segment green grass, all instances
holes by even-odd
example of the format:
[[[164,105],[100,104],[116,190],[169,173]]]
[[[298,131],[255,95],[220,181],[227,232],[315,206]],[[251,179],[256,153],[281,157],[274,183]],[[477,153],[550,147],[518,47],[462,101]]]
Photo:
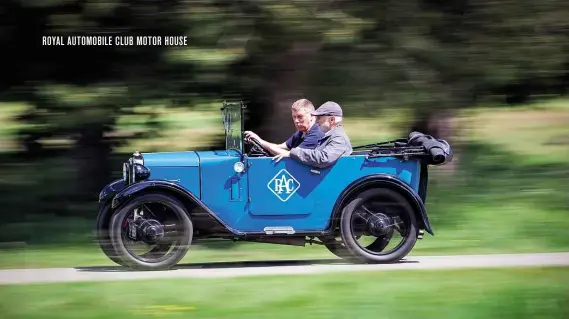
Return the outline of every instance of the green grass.
[[[25,318],[170,318],[269,318],[273,319],[297,317],[317,319],[350,318],[456,318],[482,319],[489,318],[569,318],[569,268],[557,268],[456,270],[448,271],[400,271],[333,274],[248,277],[228,279],[168,279],[95,283],[49,284],[39,284],[20,286],[0,286],[0,310],[4,319]]]
[[[14,118],[19,115],[29,107],[29,105],[22,103],[0,103],[0,153],[4,153],[16,151],[18,147],[15,141],[17,134],[18,129],[22,129],[22,124],[15,121]]]
[[[516,154],[516,164],[566,163],[569,156],[569,106],[569,101],[565,101],[565,108],[560,107],[564,104],[551,102],[540,105],[529,105],[525,107],[515,108],[498,107],[491,109],[476,109],[465,111],[462,118],[458,120],[462,128],[461,137],[466,142],[472,142],[483,143],[494,146],[511,153]]]
[[[436,231],[435,238],[428,238],[423,242],[432,251],[442,252],[446,249],[461,249],[465,251],[485,253],[497,252],[546,251],[560,249],[569,251],[569,238],[562,235],[569,225],[569,221],[566,217],[569,206],[567,199],[566,180],[565,176],[569,176],[569,165],[563,163],[553,164],[517,164],[517,156],[497,148],[471,143],[462,153],[458,171],[452,176],[445,176],[435,168],[432,172],[437,175],[430,184],[427,205],[431,222]]]

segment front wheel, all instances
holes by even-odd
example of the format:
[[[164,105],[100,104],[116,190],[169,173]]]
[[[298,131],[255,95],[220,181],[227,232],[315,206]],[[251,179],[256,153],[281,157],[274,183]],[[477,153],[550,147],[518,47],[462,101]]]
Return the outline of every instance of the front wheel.
[[[159,193],[151,193],[138,196],[131,200],[114,214],[110,228],[111,241],[115,250],[125,265],[140,270],[164,270],[175,266],[186,254],[192,242],[193,234],[193,225],[185,206],[173,196]]]
[[[370,263],[386,263],[397,262],[411,251],[417,240],[417,223],[414,211],[407,199],[397,192],[389,189],[379,188],[373,188],[360,193],[345,206],[342,212],[340,230],[343,243],[353,256],[360,261]],[[398,237],[400,237],[399,243],[395,243]],[[388,247],[393,244],[393,248]]]
[[[114,249],[110,239],[109,229],[110,223],[112,216],[112,212],[110,208],[110,203],[105,203],[100,209],[97,219],[96,224],[96,239],[98,244],[100,248],[107,257],[114,262],[121,266],[125,266],[124,262],[123,262]]]

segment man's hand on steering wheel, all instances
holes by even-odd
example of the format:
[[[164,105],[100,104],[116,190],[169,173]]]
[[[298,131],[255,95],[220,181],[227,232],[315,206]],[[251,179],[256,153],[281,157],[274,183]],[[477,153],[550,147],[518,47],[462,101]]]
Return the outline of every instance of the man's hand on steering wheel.
[[[255,133],[251,131],[246,131],[244,132],[245,138],[245,142],[249,143],[252,147],[248,154],[252,153],[253,151],[258,152],[264,155],[265,156],[270,156],[270,154],[263,144],[264,141]]]
[[[244,133],[245,137],[247,140],[254,139],[256,140],[262,145],[263,140],[255,133],[251,131],[245,131]]]
[[[255,133],[251,131],[246,131],[244,132],[245,142],[246,142],[253,145],[256,145],[264,149],[263,143],[264,141]]]

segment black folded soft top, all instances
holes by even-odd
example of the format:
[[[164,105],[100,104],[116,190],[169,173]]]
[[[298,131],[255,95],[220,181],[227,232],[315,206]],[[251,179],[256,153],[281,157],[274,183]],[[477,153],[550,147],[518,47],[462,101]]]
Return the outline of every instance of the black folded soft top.
[[[414,131],[409,134],[408,138],[404,138],[373,144],[357,146],[353,148],[355,154],[365,152],[369,158],[382,157],[390,157],[419,158],[424,161],[427,165],[443,165],[453,160],[453,154],[450,144],[445,140],[441,139],[437,139],[432,136],[420,132]]]

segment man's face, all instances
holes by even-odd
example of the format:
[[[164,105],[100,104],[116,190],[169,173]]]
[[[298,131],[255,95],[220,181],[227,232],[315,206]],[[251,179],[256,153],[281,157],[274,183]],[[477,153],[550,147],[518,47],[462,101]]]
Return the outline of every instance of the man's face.
[[[292,118],[296,129],[302,132],[307,132],[310,127],[311,123],[311,119],[312,117],[310,113],[304,109],[299,109],[301,110],[292,110]]]
[[[316,119],[322,131],[325,133],[331,130],[331,128],[333,124],[333,120],[331,116],[317,116]]]

